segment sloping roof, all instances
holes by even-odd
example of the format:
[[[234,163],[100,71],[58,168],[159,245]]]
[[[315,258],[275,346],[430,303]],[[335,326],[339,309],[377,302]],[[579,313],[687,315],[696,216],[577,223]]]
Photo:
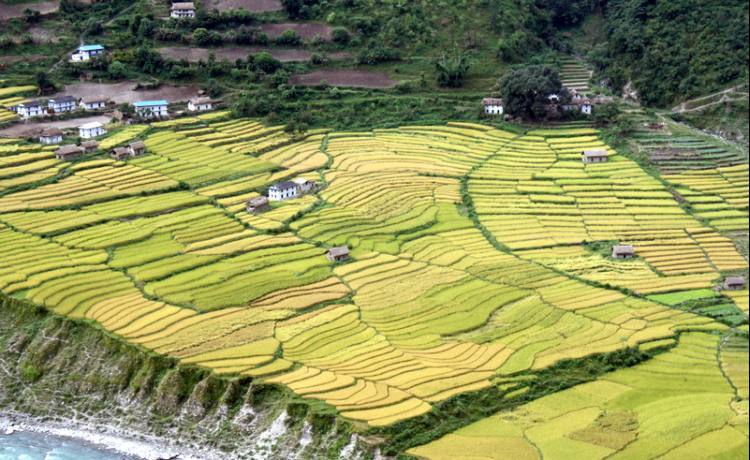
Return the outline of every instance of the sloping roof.
[[[30,100],[32,101],[28,101],[18,104],[18,108],[22,106],[28,108],[35,107],[39,107],[45,105],[42,101],[36,100]]]
[[[745,283],[745,278],[741,276],[730,276],[725,279],[725,284],[728,285],[744,285]]]
[[[582,152],[582,155],[588,158],[594,157],[598,157],[609,156],[608,151],[604,150],[588,150]]]
[[[291,181],[298,185],[303,185],[312,182],[312,181],[306,178],[302,177],[299,177],[295,178]]]
[[[130,152],[128,148],[122,147],[118,147],[112,150],[115,157],[129,156]]]
[[[104,46],[99,44],[94,44],[90,45],[83,45],[78,48],[78,51],[89,51],[104,50]]]
[[[82,102],[85,104],[91,104],[101,102],[107,102],[108,100],[109,99],[104,96],[88,96],[82,98]]]
[[[63,134],[62,130],[58,128],[50,127],[46,128],[45,128],[41,131],[40,136],[47,137],[62,136]]]
[[[134,150],[143,149],[145,149],[145,144],[143,141],[137,140],[139,141],[135,141],[129,144],[129,147]]]
[[[328,250],[328,254],[333,257],[338,257],[345,256],[349,255],[350,251],[348,246],[341,246],[337,247],[333,247]]]
[[[103,124],[100,122],[91,122],[83,125],[79,126],[79,129],[94,129],[103,127]]]
[[[171,9],[174,10],[194,10],[195,6],[194,2],[174,2],[176,3],[172,3],[172,5]]]
[[[141,101],[133,103],[134,107],[139,108],[148,107],[163,106],[167,106],[168,104],[169,103],[165,100],[153,100],[149,101]]]
[[[81,143],[81,147],[88,148],[86,149],[93,148],[98,148],[99,144],[96,140],[90,140]]]
[[[269,201],[267,197],[263,196],[260,196],[252,198],[251,199],[247,201],[247,205],[256,207],[268,204]]]
[[[72,102],[75,103],[77,99],[73,96],[67,95],[60,95],[62,96],[57,96],[49,99],[49,104],[55,103],[59,104],[64,103],[68,103]]]
[[[286,190],[294,188],[297,188],[297,184],[291,181],[286,181],[275,184],[270,187],[279,190]]]
[[[635,248],[631,245],[617,245],[613,246],[613,253],[616,254],[634,254],[635,252]]]
[[[191,99],[188,101],[194,105],[207,104],[216,102],[211,98],[209,97],[196,97]]]
[[[67,155],[77,153],[82,153],[82,149],[79,146],[71,144],[70,145],[66,145],[62,146],[55,151],[56,154],[61,155]]]
[[[500,98],[483,98],[482,103],[484,106],[493,105],[503,105],[503,100]]]

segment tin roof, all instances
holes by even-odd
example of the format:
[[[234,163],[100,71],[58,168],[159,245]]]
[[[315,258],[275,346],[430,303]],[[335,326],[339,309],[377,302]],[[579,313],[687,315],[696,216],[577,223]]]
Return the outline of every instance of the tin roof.
[[[103,124],[100,122],[91,122],[83,125],[79,126],[79,129],[94,129],[103,127]]]
[[[89,51],[104,50],[104,46],[99,44],[93,44],[89,45],[83,45],[78,48],[78,51]]]
[[[195,6],[194,2],[174,2],[176,3],[172,3],[172,5],[171,9],[174,10],[194,10]]]
[[[635,252],[635,248],[631,245],[617,245],[613,246],[613,253],[620,254],[634,254]]]
[[[52,103],[65,103],[76,102],[77,99],[73,96],[67,95],[60,95],[62,96],[58,96],[50,98],[48,102],[51,104]]]
[[[745,278],[741,276],[730,276],[725,279],[725,284],[732,285],[744,285],[745,283]]]
[[[333,247],[328,250],[328,254],[334,257],[347,256],[350,252],[348,246],[341,246],[337,247]]]
[[[294,188],[297,188],[297,184],[291,181],[286,181],[275,184],[270,187],[279,190],[286,190]]]
[[[608,151],[604,150],[588,150],[582,152],[582,155],[586,157],[598,157],[609,156]]]
[[[62,136],[63,134],[62,130],[58,128],[50,127],[46,128],[45,128],[41,131],[40,136],[47,137]]]
[[[141,101],[133,103],[134,107],[139,108],[145,107],[166,106],[169,104],[166,100],[151,100],[149,101]]]
[[[82,153],[82,149],[79,146],[71,144],[69,145],[65,145],[60,147],[56,150],[56,154],[63,155],[65,155],[77,153]]]
[[[503,105],[503,100],[500,98],[483,98],[482,103],[482,104],[486,106],[491,105]]]

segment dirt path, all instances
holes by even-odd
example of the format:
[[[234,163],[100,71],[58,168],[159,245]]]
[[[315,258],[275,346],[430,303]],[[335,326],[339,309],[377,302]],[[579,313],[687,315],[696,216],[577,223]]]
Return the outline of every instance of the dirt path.
[[[735,86],[707,95],[686,101],[672,108],[670,112],[677,113],[684,113],[696,111],[700,111],[712,106],[739,99],[748,98],[748,92],[741,92],[740,90],[746,88],[745,84]],[[690,104],[718,97],[718,96],[722,96],[719,100],[710,102],[696,107],[689,107]],[[738,95],[740,98],[732,98],[731,95]]]

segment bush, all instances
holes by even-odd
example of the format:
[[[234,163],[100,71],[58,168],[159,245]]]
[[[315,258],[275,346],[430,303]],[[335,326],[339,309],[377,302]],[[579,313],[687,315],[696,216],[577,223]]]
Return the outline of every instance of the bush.
[[[346,29],[342,28],[335,28],[332,32],[332,38],[333,42],[343,46],[349,43],[351,38],[349,33]]]
[[[297,33],[296,31],[289,29],[291,30],[286,30],[276,39],[276,43],[280,45],[291,46],[296,46],[302,43],[301,37]]]
[[[119,80],[125,78],[127,71],[127,67],[123,62],[115,61],[108,65],[107,72],[109,77],[114,80]]]
[[[281,63],[273,57],[270,53],[266,52],[262,52],[254,56],[253,62],[255,67],[256,68],[268,74],[270,74],[274,72],[281,67]]]
[[[435,63],[437,72],[437,78],[438,84],[442,87],[446,87],[455,88],[463,86],[464,81],[469,69],[469,65],[467,57],[458,51],[455,51],[453,55],[449,56],[445,54]]]

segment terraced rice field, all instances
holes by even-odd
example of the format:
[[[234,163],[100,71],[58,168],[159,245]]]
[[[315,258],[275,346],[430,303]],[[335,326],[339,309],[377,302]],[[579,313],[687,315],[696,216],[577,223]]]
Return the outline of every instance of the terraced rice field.
[[[678,346],[646,363],[610,374],[597,380],[537,400],[510,411],[482,420],[427,445],[409,451],[420,458],[435,460],[460,458],[505,459],[569,458],[574,451],[575,458],[586,459],[662,458],[667,459],[708,458],[746,458],[748,448],[747,425],[747,340],[742,347],[733,343],[721,346],[717,337],[705,334],[683,334]]]
[[[71,164],[55,161],[50,149],[16,140],[0,141],[0,220],[0,290],[68,316],[88,319],[131,343],[228,376],[250,376],[284,386],[303,397],[325,402],[360,427],[386,426],[429,412],[435,405],[456,395],[492,387],[498,379],[593,354],[662,343],[685,331],[723,332],[729,329],[706,316],[681,311],[639,295],[712,288],[724,272],[747,270],[747,262],[717,230],[682,210],[663,184],[603,143],[593,129],[542,130],[521,136],[479,125],[458,123],[356,132],[315,131],[293,140],[279,127],[268,127],[247,119],[223,120],[224,113],[151,124],[148,132],[134,125],[102,141],[116,146],[138,136],[146,140],[147,155],[123,162],[91,157]],[[271,184],[300,176],[322,183],[318,193],[274,205],[266,214],[247,214],[244,204]],[[722,402],[717,414],[730,421],[731,386],[699,363],[696,375],[707,403]],[[610,259],[590,243],[610,244],[613,240],[636,245],[639,257],[628,262]],[[579,159],[581,149],[608,148],[611,162],[584,166]],[[334,265],[325,258],[326,248],[345,244],[352,248],[352,260]],[[588,407],[569,429],[584,430],[602,414],[602,408]],[[715,346],[707,334],[682,335],[686,348]],[[615,386],[619,396],[642,387],[624,377]],[[539,431],[554,449],[556,432],[544,422]],[[688,432],[698,443],[716,436],[737,437],[718,426],[708,439]],[[613,451],[609,444],[590,448],[599,454]],[[640,411],[641,400],[622,407]],[[616,400],[599,395],[598,404]],[[510,438],[521,429],[508,426]]]

